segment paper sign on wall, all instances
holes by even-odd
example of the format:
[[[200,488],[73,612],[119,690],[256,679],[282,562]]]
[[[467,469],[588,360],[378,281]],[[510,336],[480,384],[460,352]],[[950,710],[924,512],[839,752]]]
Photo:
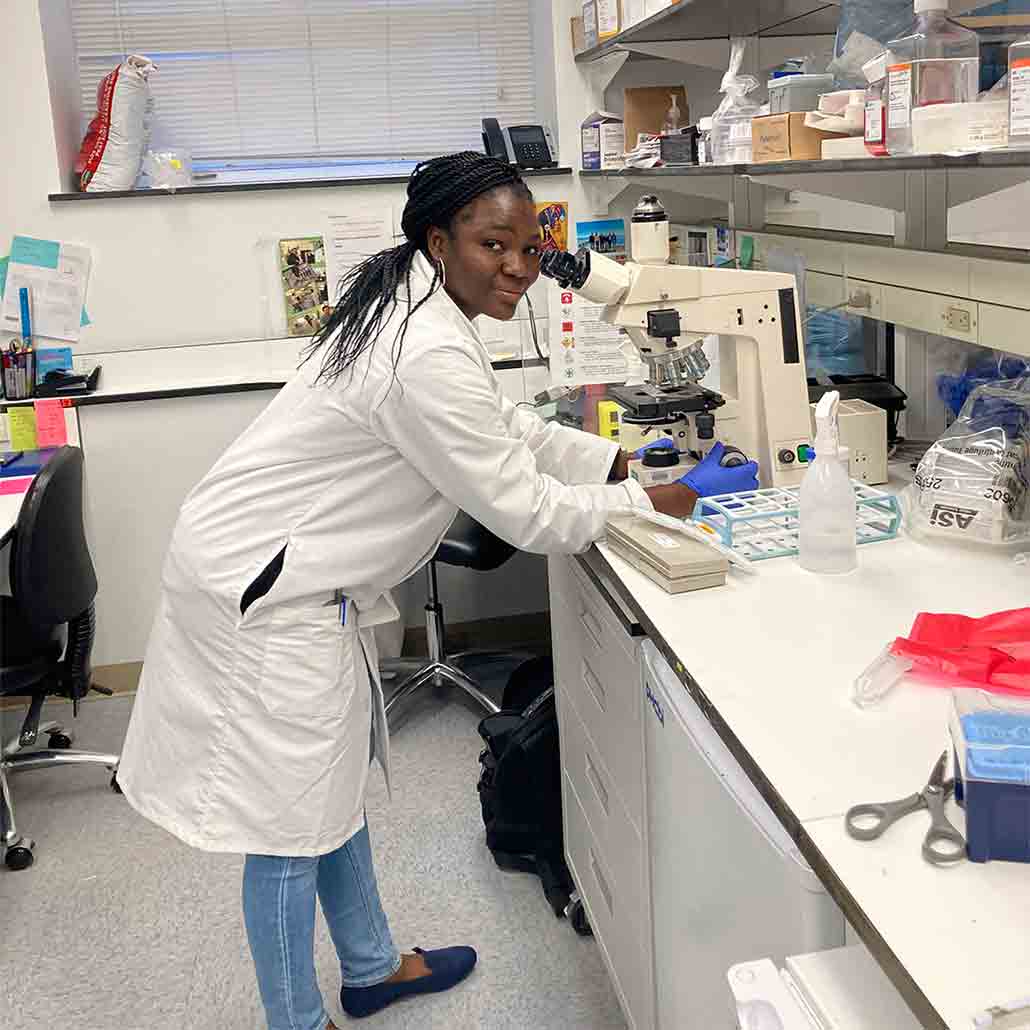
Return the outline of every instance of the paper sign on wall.
[[[623,332],[602,319],[603,306],[590,303],[569,291],[552,284],[549,294],[549,312],[550,368],[552,385],[571,386],[625,383],[629,375],[629,366],[624,348],[632,346]],[[576,223],[576,243],[613,257],[625,259],[625,227],[621,219]]]
[[[61,447],[67,443],[67,429],[63,404],[60,398],[38,400],[34,403],[37,444],[38,448],[48,448]]]

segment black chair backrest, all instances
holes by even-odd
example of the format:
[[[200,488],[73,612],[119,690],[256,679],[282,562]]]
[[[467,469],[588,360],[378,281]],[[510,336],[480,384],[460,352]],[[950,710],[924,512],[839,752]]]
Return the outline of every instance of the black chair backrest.
[[[36,476],[22,503],[12,541],[10,572],[12,595],[23,617],[35,626],[46,627],[67,622],[86,611],[96,596],[97,582],[83,527],[82,508],[83,455],[80,449],[65,445],[58,450]]]

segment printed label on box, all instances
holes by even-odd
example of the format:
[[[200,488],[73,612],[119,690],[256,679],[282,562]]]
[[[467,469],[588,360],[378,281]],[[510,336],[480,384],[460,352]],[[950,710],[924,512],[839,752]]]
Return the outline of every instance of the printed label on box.
[[[890,129],[903,129],[911,125],[912,91],[912,64],[899,64],[888,68],[888,99],[889,116],[888,123]]]
[[[1023,58],[1015,61],[1010,71],[1010,138],[1030,137],[1030,58]]]

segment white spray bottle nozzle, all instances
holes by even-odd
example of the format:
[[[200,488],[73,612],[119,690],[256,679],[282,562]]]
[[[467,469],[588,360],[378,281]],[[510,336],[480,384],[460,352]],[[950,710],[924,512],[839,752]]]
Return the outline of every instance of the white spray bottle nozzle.
[[[835,390],[826,392],[819,401],[816,408],[816,433],[815,450],[817,456],[835,454],[838,449],[838,413],[840,398],[840,392]]]

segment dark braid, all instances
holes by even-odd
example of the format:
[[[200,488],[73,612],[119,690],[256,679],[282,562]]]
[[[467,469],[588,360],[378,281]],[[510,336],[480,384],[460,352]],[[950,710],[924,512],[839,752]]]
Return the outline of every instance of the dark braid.
[[[370,257],[347,273],[341,284],[341,295],[331,316],[304,351],[304,362],[323,349],[318,381],[333,383],[374,343],[396,309],[398,288],[405,286],[407,312],[392,343],[392,362],[395,375],[410,317],[435,293],[442,283],[437,270],[426,294],[413,305],[411,295],[411,265],[419,249],[428,256],[427,243],[429,230],[434,226],[451,231],[457,213],[478,197],[494,189],[505,187],[517,190],[531,200],[532,195],[514,166],[476,152],[461,152],[420,163],[412,173],[407,186],[407,202],[401,219],[406,242]]]

